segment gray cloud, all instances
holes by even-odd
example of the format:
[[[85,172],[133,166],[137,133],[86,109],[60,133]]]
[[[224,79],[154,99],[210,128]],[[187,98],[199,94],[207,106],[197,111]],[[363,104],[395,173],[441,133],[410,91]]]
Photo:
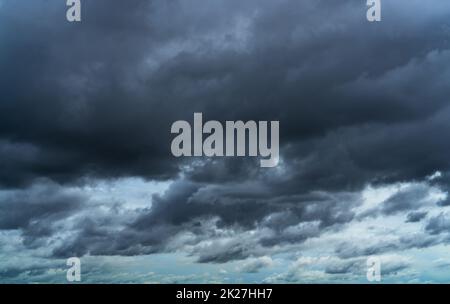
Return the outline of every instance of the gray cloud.
[[[446,213],[442,213],[437,216],[431,218],[428,222],[426,226],[426,230],[430,232],[431,234],[435,235],[437,234],[450,232],[450,224],[448,216]]]
[[[339,274],[356,273],[361,272],[363,269],[363,265],[362,261],[352,260],[348,261],[340,261],[337,263],[331,263],[326,267],[325,272],[329,274]]]
[[[59,222],[65,219],[82,208],[86,198],[78,193],[72,193],[54,184],[49,184],[45,183],[44,185],[37,185],[26,191],[11,191],[0,196],[0,230],[22,230],[25,238],[24,241],[29,243],[29,245],[33,245],[34,241],[43,237],[47,237],[52,235]]]
[[[450,145],[442,133],[450,127],[448,106],[450,62],[448,31],[450,20],[450,5],[438,2],[407,1],[385,4],[383,22],[375,25],[364,21],[365,6],[356,0],[334,2],[320,1],[219,0],[201,4],[202,10],[192,1],[97,0],[84,3],[82,24],[65,23],[65,5],[42,1],[3,1],[0,11],[0,36],[3,40],[0,55],[0,187],[0,231],[20,231],[26,248],[49,248],[48,257],[111,255],[131,256],[156,253],[186,251],[200,263],[225,263],[297,249],[306,243],[376,218],[400,216],[410,225],[426,225],[417,231],[419,236],[398,235],[393,239],[359,245],[338,240],[334,252],[343,259],[414,248],[423,248],[447,242],[441,235],[448,230],[446,215],[419,210],[423,207],[446,208],[448,198],[431,206],[426,202],[429,184],[446,191],[450,164]],[[273,170],[260,169],[253,159],[174,159],[170,152],[170,124],[176,120],[191,120],[194,112],[203,112],[206,120],[281,120],[281,166]],[[147,208],[130,210],[121,202],[96,202],[86,193],[68,191],[69,187],[82,187],[96,180],[113,180],[119,177],[142,177],[147,180],[173,181],[166,193],[152,196]],[[354,211],[364,202],[361,192],[368,185],[377,186],[419,181],[363,214]],[[346,261],[324,269],[329,275],[358,271],[354,263]],[[438,170],[444,173],[438,180],[419,183]],[[257,271],[262,264],[256,262],[248,267],[248,272]],[[12,268],[3,271],[7,277],[16,274]]]
[[[418,222],[425,218],[427,216],[427,212],[410,212],[407,216],[407,222],[414,223],[414,222]]]
[[[239,270],[245,273],[256,273],[262,269],[270,266],[273,265],[273,260],[269,257],[262,257],[255,259],[251,259],[243,264],[241,269]]]

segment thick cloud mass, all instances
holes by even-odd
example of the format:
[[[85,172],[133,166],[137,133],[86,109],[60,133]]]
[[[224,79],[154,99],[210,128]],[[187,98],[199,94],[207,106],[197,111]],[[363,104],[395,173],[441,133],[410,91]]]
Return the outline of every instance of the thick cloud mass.
[[[384,274],[391,275],[410,269],[412,262],[397,258],[397,252],[448,244],[450,237],[447,194],[450,166],[450,145],[445,136],[450,127],[450,30],[450,4],[444,1],[384,1],[382,23],[367,23],[365,0],[322,1],[220,0],[209,1],[167,0],[106,0],[82,1],[82,23],[70,23],[65,20],[65,1],[0,0],[0,250],[5,257],[16,247],[34,257],[47,260],[77,256],[137,256],[161,253],[185,253],[199,263],[221,264],[245,260],[238,273],[257,273],[263,269],[277,266],[275,255],[285,255],[294,261],[287,272],[265,278],[270,282],[311,280],[364,272],[365,256],[386,253]],[[172,158],[170,126],[175,120],[193,120],[193,112],[202,112],[205,120],[280,120],[280,165],[276,168],[260,168],[256,160],[247,158]],[[140,206],[133,205],[136,187],[124,187],[120,198],[105,194],[98,184],[131,179],[170,184],[165,191],[150,191]],[[18,265],[0,265],[0,279],[41,275],[43,267]],[[336,257],[308,259],[297,254],[310,251],[327,252]],[[321,265],[323,274],[301,272],[301,266]]]
[[[279,119],[282,126],[282,142],[286,162],[300,165],[296,179],[322,187],[357,185],[374,178],[403,177],[414,178],[448,166],[448,148],[437,130],[446,127],[445,110],[447,105],[449,60],[446,10],[428,13],[412,21],[403,19],[402,5],[386,4],[386,22],[375,25],[363,21],[364,14],[355,13],[365,8],[356,1],[331,4],[324,1],[284,1],[278,4],[271,1],[211,1],[200,10],[190,1],[138,1],[130,5],[115,1],[86,1],[84,21],[77,26],[63,21],[65,6],[49,2],[5,1],[1,11],[2,56],[0,61],[2,98],[0,126],[2,159],[5,163],[1,181],[4,185],[20,185],[42,175],[60,181],[71,181],[85,174],[105,177],[135,175],[160,178],[176,175],[176,162],[169,156],[170,124],[176,119],[191,119],[194,111],[203,111],[207,119]],[[414,1],[403,9],[422,9]],[[329,162],[342,164],[329,173]],[[426,5],[438,9],[442,4],[434,3]]]

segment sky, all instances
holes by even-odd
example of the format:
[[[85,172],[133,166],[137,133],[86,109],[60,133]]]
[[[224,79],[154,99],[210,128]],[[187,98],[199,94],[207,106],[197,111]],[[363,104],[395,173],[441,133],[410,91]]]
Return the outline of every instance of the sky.
[[[382,22],[367,22],[365,0],[130,0],[82,0],[82,22],[69,23],[66,19],[67,6],[64,0],[0,0],[0,283],[66,283],[67,259],[75,256],[81,259],[82,283],[367,283],[367,258],[376,257],[381,263],[382,283],[450,283],[450,143],[446,135],[450,127],[450,1],[438,0],[382,0]],[[203,113],[204,120],[280,121],[280,163],[274,168],[261,168],[256,157],[174,157],[171,152],[171,124],[178,120],[192,121],[194,113]]]

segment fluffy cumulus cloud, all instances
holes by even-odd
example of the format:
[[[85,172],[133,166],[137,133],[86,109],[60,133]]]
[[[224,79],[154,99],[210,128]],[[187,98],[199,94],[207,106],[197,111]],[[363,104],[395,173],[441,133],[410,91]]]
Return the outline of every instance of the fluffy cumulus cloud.
[[[85,282],[364,282],[368,256],[376,256],[381,260],[383,280],[390,282],[448,282],[450,223],[448,184],[450,180],[450,145],[445,135],[450,127],[450,39],[450,3],[443,1],[383,1],[383,22],[369,23],[366,19],[366,3],[360,0],[328,1],[216,0],[199,3],[189,0],[82,1],[82,23],[70,23],[65,20],[65,1],[2,0],[0,4],[0,282],[65,282],[66,257],[81,257]],[[177,120],[192,120],[194,112],[202,112],[205,120],[280,120],[280,164],[274,168],[261,168],[254,158],[174,158],[170,151],[170,125]]]

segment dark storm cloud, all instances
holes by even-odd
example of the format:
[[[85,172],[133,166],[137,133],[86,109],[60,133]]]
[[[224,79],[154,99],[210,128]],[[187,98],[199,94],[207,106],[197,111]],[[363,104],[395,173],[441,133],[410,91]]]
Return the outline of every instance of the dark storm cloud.
[[[50,1],[8,1],[2,6],[1,34],[4,45],[0,63],[3,71],[0,81],[2,93],[0,133],[4,150],[13,145],[29,146],[34,150],[23,157],[13,156],[12,162],[7,162],[8,158],[2,158],[2,183],[15,185],[40,176],[47,176],[54,179],[65,181],[89,174],[103,176],[127,175],[160,176],[171,175],[171,164],[167,163],[169,156],[163,144],[168,133],[156,131],[169,127],[159,118],[158,105],[152,96],[145,98],[134,87],[139,67],[151,44],[159,39],[152,39],[152,28],[145,17],[151,3],[147,1],[133,1],[132,5],[121,2],[98,1],[85,3],[86,19],[92,13],[91,21],[76,27],[64,21],[66,7],[62,1],[60,6]]]
[[[410,187],[405,191],[401,191],[397,193],[385,201],[383,203],[382,212],[388,215],[393,214],[407,210],[413,210],[419,208],[423,205],[423,201],[428,195],[427,189],[425,185],[420,184],[416,186]]]
[[[194,249],[193,253],[201,263],[221,263],[237,259],[245,259],[261,252],[269,251],[271,247],[278,244],[285,245],[300,243],[309,238],[318,236],[329,229],[336,229],[353,219],[353,213],[348,209],[358,204],[358,196],[346,193],[336,193],[332,195],[321,193],[291,197],[260,198],[260,196],[265,186],[261,184],[218,186],[180,181],[173,184],[163,196],[154,195],[151,209],[138,211],[127,219],[123,225],[110,226],[94,220],[77,222],[78,231],[72,238],[68,238],[63,246],[56,248],[52,254],[59,257],[66,257],[76,254],[81,256],[87,253],[94,255],[134,255],[183,249],[187,246],[194,246],[205,240],[221,239],[221,231],[227,231],[233,237],[227,241],[213,240],[211,244]],[[192,235],[185,241],[182,236],[186,231]],[[255,234],[246,236],[240,235],[254,229]]]
[[[442,213],[437,216],[431,218],[428,222],[426,226],[426,230],[432,234],[435,235],[443,233],[449,233],[450,231],[450,222],[448,214]]]
[[[21,234],[21,242],[27,249],[44,248],[50,245],[57,235],[67,228],[64,223],[70,223],[69,218],[80,213],[86,206],[87,196],[67,190],[51,182],[46,181],[42,181],[29,189],[21,190],[0,191],[0,231],[7,233],[10,231],[19,231]]]
[[[302,164],[291,181],[309,192],[311,187],[324,189],[362,186],[365,181],[388,177],[415,178],[448,167],[448,146],[438,140],[432,115],[447,105],[448,87],[442,81],[448,75],[449,67],[445,26],[448,22],[448,13],[439,13],[432,19],[421,18],[413,23],[395,17],[402,12],[397,5],[386,4],[385,22],[375,26],[364,21],[364,6],[358,1],[344,1],[340,4],[323,1],[286,1],[279,3],[268,1],[212,1],[199,11],[193,3],[186,1],[138,1],[128,4],[118,1],[86,1],[82,23],[74,25],[64,21],[65,6],[45,1],[6,1],[1,9],[2,73],[0,84],[3,96],[1,105],[0,134],[3,151],[15,146],[30,146],[7,162],[2,156],[1,184],[16,185],[44,176],[60,181],[70,181],[84,175],[103,177],[136,175],[152,178],[168,178],[177,173],[177,162],[169,155],[169,126],[175,119],[191,119],[193,111],[203,111],[208,119],[253,119],[280,120],[282,127],[282,145],[291,147],[283,155],[287,164]],[[427,119],[430,129],[420,130],[414,123]],[[443,152],[431,158],[424,157],[437,149]],[[428,143],[418,146],[417,141],[425,137]],[[401,147],[411,147],[406,158]],[[379,133],[394,134],[390,140]],[[237,176],[232,169],[228,178],[233,179]],[[339,165],[329,172],[330,163]],[[241,172],[242,179],[252,170]],[[376,124],[367,130],[359,127]]]
[[[407,215],[407,222],[411,223],[418,222],[425,218],[427,216],[427,212],[412,212]]]
[[[51,231],[51,223],[66,218],[74,212],[82,207],[86,198],[78,194],[71,193],[53,184],[45,184],[45,186],[36,186],[26,191],[13,191],[0,194],[0,230],[8,230],[23,229],[26,233],[26,235],[35,236],[45,235]]]
[[[450,58],[448,34],[450,7],[430,11],[419,18],[405,17],[401,4],[385,3],[383,23],[371,24],[365,21],[364,1],[209,1],[198,6],[195,1],[96,0],[83,2],[83,22],[69,25],[64,19],[66,6],[46,1],[5,1],[0,11],[0,92],[0,185],[7,188],[32,184],[41,176],[61,183],[77,181],[88,176],[102,179],[120,176],[140,176],[151,179],[178,179],[164,195],[153,197],[152,208],[129,214],[87,214],[81,198],[65,197],[63,205],[51,192],[49,200],[33,204],[40,195],[22,198],[26,211],[13,198],[0,205],[0,229],[20,229],[29,237],[27,245],[55,232],[44,223],[80,213],[69,236],[52,251],[56,257],[91,255],[131,255],[176,250],[218,237],[222,228],[236,235],[257,231],[253,237],[239,237],[192,250],[200,262],[223,262],[251,257],[255,252],[280,245],[298,244],[332,229],[340,229],[355,218],[352,208],[360,204],[358,195],[351,194],[369,183],[421,180],[437,170],[448,171],[450,167],[450,145],[442,136],[450,126],[448,102],[449,92]],[[249,158],[208,161],[175,160],[170,153],[170,125],[175,119],[191,120],[195,111],[203,112],[206,120],[281,120],[281,165],[273,170],[262,170]],[[337,248],[337,255],[347,257],[375,254],[397,249],[426,247],[437,242],[435,238],[427,236],[420,239],[404,239],[361,248],[350,245]],[[389,215],[414,211],[426,191],[418,189],[390,197],[376,212]],[[431,219],[426,230],[435,235],[444,228],[443,221]],[[420,13],[425,2],[405,2],[407,9]],[[174,245],[174,238],[183,236],[186,231],[194,235]],[[335,273],[346,271],[346,267],[328,269]],[[180,164],[187,168],[180,179]]]

